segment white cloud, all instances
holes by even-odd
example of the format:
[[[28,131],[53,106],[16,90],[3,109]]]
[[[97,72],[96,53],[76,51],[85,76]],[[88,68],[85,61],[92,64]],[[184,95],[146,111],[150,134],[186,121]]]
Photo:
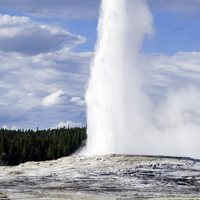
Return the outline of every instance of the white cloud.
[[[200,52],[179,52],[173,56],[171,56],[163,54],[153,54],[146,56],[141,56],[140,59],[141,64],[143,67],[144,76],[145,84],[147,90],[151,90],[152,88],[150,87],[158,87],[157,89],[153,89],[154,93],[156,90],[160,90],[161,86],[163,91],[164,91],[168,89],[175,88],[181,88],[185,87],[189,85],[197,85],[197,87],[200,83]]]
[[[29,109],[42,103],[41,102],[37,97],[36,97],[34,93],[32,93],[24,94],[26,93],[22,94],[24,93],[18,95],[18,103],[17,101],[16,105],[25,109]]]
[[[57,126],[56,124],[56,129],[58,126],[58,128],[66,126],[64,127],[69,127],[67,126],[72,127],[83,127],[86,126],[81,123],[82,122],[74,123],[72,121],[69,121],[65,122],[60,122]]]
[[[19,127],[14,125],[10,128],[9,129],[7,125],[2,126],[3,129],[12,130],[18,130],[19,128]]]
[[[49,52],[61,49],[63,45],[68,45],[68,48],[72,48],[78,44],[84,43],[86,41],[85,37],[73,35],[57,25],[45,26],[41,26],[41,24],[33,21],[27,17],[20,17],[5,15],[0,15],[0,50],[7,52],[19,52],[25,54],[32,55],[36,55],[42,53]]]
[[[58,123],[61,121],[76,121],[78,120],[84,124],[86,119],[85,112],[85,106],[80,106],[70,101],[71,97],[77,97],[77,96],[84,100],[85,89],[89,74],[90,61],[93,55],[92,52],[77,53],[69,51],[68,47],[61,50],[49,53],[36,55],[37,56],[23,56],[21,53],[5,52],[0,51],[0,95],[1,99],[0,108],[1,111],[0,116],[1,126],[6,124],[10,127],[12,127],[13,123],[20,128],[26,128],[30,127],[35,130],[37,127],[44,128],[49,128],[53,124]],[[69,99],[63,105],[55,106],[43,106],[41,105],[45,96],[47,96],[60,90],[66,93]]]
[[[1,104],[16,105],[27,109],[41,104],[44,95],[53,93],[59,90],[66,91],[66,92],[70,98],[74,96],[80,96],[82,99],[84,95],[84,87],[86,84],[89,73],[89,67],[91,58],[93,54],[91,52],[79,53],[70,52],[67,48],[62,48],[64,49],[54,52],[32,56],[24,56],[20,54],[16,53],[10,53],[0,52],[0,88]]]
[[[13,125],[11,128],[11,130],[18,130],[20,128],[17,126]]]
[[[81,98],[79,97],[72,97],[70,101],[75,102],[79,105],[85,105],[85,101],[81,100]]]
[[[3,129],[8,129],[7,125],[3,125],[5,126],[2,126]]]
[[[26,13],[32,16],[41,17],[58,17],[68,19],[87,19],[92,20],[97,19],[100,0],[84,0],[84,4],[82,0],[47,0],[49,1],[43,0],[14,0],[16,1],[11,0],[7,0],[5,1],[0,1],[0,6],[1,8],[12,9],[17,10],[21,12]]]
[[[45,106],[49,106],[59,104],[64,104],[67,98],[65,93],[62,91],[60,90],[56,92],[49,95],[44,98],[42,104]]]
[[[7,103],[5,103],[0,100],[0,105],[4,105],[7,106]]]
[[[33,93],[29,93],[28,96],[31,97],[35,96],[35,94]]]
[[[37,127],[44,128],[48,128],[53,124],[58,124],[62,121],[69,121],[85,123],[86,119],[85,112],[85,106],[79,106],[84,104],[84,97],[86,85],[88,79],[90,62],[93,55],[92,51],[80,53],[73,52],[73,47],[86,41],[84,37],[70,33],[59,24],[45,24],[34,21],[28,17],[19,17],[0,14],[0,98],[0,122],[1,126],[6,125],[10,128],[14,125],[20,128],[29,128],[36,129]],[[65,0],[57,1],[52,0],[48,1],[25,1],[21,0],[11,1],[9,0],[5,2],[0,1],[0,5],[3,10],[5,8],[13,10],[18,10],[33,16],[45,17],[60,16],[68,19],[73,18],[86,18],[94,19],[98,14],[98,5],[96,8],[96,13],[85,11],[93,9],[93,5],[97,5],[94,1],[88,0],[84,1],[84,5],[81,1],[76,0],[72,1]],[[80,101],[75,102],[69,101],[73,97],[79,97]],[[69,99],[67,101],[66,93]]]

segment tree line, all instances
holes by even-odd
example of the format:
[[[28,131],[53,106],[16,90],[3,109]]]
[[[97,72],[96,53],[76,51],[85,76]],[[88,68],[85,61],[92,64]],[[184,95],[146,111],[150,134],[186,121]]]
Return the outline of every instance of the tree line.
[[[7,165],[17,165],[29,161],[41,161],[48,160],[57,159],[63,156],[68,156],[75,152],[79,148],[83,145],[83,141],[87,139],[86,131],[86,127],[81,127],[70,128],[62,127],[64,128],[56,129],[41,130],[37,129],[36,131],[30,130],[14,130],[0,129],[0,161]]]

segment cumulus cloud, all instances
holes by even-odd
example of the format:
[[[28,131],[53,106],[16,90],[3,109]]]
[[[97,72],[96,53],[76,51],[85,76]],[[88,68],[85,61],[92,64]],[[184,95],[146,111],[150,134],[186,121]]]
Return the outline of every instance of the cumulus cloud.
[[[45,106],[49,106],[59,104],[64,104],[67,98],[65,93],[62,91],[60,90],[56,92],[49,95],[44,98],[42,104]]]
[[[68,19],[88,19],[92,20],[97,19],[98,15],[98,8],[100,1],[101,0],[47,0],[14,0],[16,1],[11,0],[8,0],[4,1],[0,1],[0,7],[8,9],[17,10],[21,12],[26,13],[32,16],[41,17],[58,17]]]
[[[84,37],[80,36],[73,35],[57,25],[46,26],[39,23],[33,21],[27,17],[20,17],[5,15],[0,15],[0,50],[6,52],[19,52],[24,54],[33,55],[49,52],[61,49],[64,45],[68,45],[69,47],[73,47],[78,44],[83,43],[87,40]]]
[[[71,100],[73,102],[75,102],[79,105],[85,105],[85,101],[81,100],[81,98],[79,97],[72,97]]]
[[[20,54],[8,52],[9,53],[1,52],[0,50],[0,93],[1,97],[0,101],[4,104],[17,104],[22,107],[26,105],[27,109],[33,107],[41,103],[43,98],[44,98],[44,94],[50,94],[55,92],[59,90],[66,91],[69,97],[77,96],[84,97],[84,87],[86,84],[89,73],[89,64],[93,53],[89,52],[81,53],[77,53],[71,52],[65,48],[55,52],[33,56],[24,56]]]
[[[8,129],[7,125],[3,125],[5,126],[2,126],[2,129]]]
[[[18,130],[19,128],[19,127],[14,125],[10,128],[9,129],[7,125],[2,126],[3,129],[12,130]]]
[[[88,79],[90,62],[93,55],[92,51],[80,53],[73,52],[73,48],[87,41],[84,37],[70,33],[59,24],[53,24],[47,25],[33,20],[28,17],[4,15],[0,15],[0,98],[0,127],[5,126],[11,128],[17,127],[22,128],[48,128],[54,124],[58,124],[62,121],[69,121],[78,125],[80,121],[84,125],[86,120],[84,101],[84,96],[86,85]],[[46,17],[61,17],[67,19],[97,19],[98,13],[98,2],[91,0],[82,1],[76,0],[56,0],[28,1],[21,0],[11,1],[9,0],[5,2],[0,1],[0,5],[2,9],[17,11],[24,13],[28,13],[29,16]],[[80,97],[76,102],[70,101],[74,97]]]
[[[77,124],[77,120],[84,124],[86,119],[85,114],[85,107],[77,105],[70,101],[71,97],[79,97],[84,100],[85,87],[88,79],[90,61],[93,54],[92,52],[77,53],[71,51],[67,48],[64,48],[58,51],[31,56],[25,56],[16,52],[4,52],[0,51],[0,103],[0,122],[1,120],[0,126],[7,125],[8,127],[17,126],[21,128],[31,128],[36,129],[37,127],[44,128],[48,128],[57,123],[58,125],[61,121],[70,120]],[[51,100],[47,101],[50,97],[43,101],[44,98],[60,90],[67,94],[69,100],[65,102],[66,95],[60,98],[58,93],[57,100],[61,103],[61,99],[66,104],[59,104],[59,106],[44,106],[42,102],[47,105],[52,103]],[[54,104],[57,101],[53,101]]]
[[[65,122],[61,122],[53,128],[57,127],[55,128],[59,127],[58,128],[66,126],[64,127],[84,127],[84,126],[81,122],[75,123],[72,122],[72,121],[69,121]]]
[[[14,125],[9,129],[14,130],[18,130],[19,128],[19,127]]]

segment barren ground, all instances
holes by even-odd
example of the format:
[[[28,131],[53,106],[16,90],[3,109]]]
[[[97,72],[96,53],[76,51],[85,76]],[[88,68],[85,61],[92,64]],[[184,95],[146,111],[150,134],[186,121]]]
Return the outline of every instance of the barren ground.
[[[29,162],[12,167],[4,166],[0,166],[0,192],[4,192],[5,196],[0,193],[0,200],[5,198],[18,200],[19,199],[57,200],[66,199],[103,199],[107,200],[156,199],[200,199],[200,160],[196,160],[188,158],[152,156],[117,155],[94,156],[90,157],[82,155],[77,156],[65,157],[57,160],[41,162]]]

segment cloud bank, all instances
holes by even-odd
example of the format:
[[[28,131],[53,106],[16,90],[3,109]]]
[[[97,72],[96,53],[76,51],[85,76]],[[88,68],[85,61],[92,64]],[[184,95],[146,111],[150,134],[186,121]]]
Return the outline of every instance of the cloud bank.
[[[80,19],[93,20],[97,20],[99,14],[99,10],[100,0],[84,0],[84,2],[81,0],[42,0],[16,0],[14,1],[10,0],[0,1],[0,7],[7,9],[19,11],[28,15],[31,16],[47,18],[57,17],[66,19],[70,20],[71,19]],[[157,11],[178,12],[182,12],[194,15],[195,13],[198,14],[200,10],[200,2],[196,0],[157,0],[147,0],[150,7],[151,11]]]
[[[173,88],[176,89],[191,86],[189,85],[194,85],[198,87],[200,83],[200,52],[179,52],[172,56],[164,54],[151,54],[147,56],[140,56],[140,63],[143,68],[144,77],[145,81],[145,86],[148,92],[152,92],[159,93],[163,95],[165,91]]]
[[[71,48],[79,44],[86,42],[86,39],[83,37],[74,35],[68,32],[60,27],[55,25],[47,26],[33,21],[27,17],[18,17],[14,16],[12,17],[8,15],[0,15],[0,50],[6,52],[17,52],[22,53],[28,55],[36,55],[42,53],[52,52],[60,49],[67,44]]]
[[[57,17],[63,18],[66,19],[77,19],[96,20],[98,16],[98,13],[100,0],[83,0],[85,1],[79,0],[28,0],[30,1],[24,0],[17,0],[13,1],[11,0],[7,0],[5,1],[0,1],[0,7],[7,9],[16,10],[27,14],[31,16],[48,18]]]
[[[0,15],[0,93],[0,108],[1,112],[0,117],[1,122],[0,127],[6,126],[9,128],[17,127],[22,128],[31,128],[36,129],[36,127],[45,128],[58,124],[62,121],[66,121],[70,120],[74,123],[85,122],[85,106],[83,102],[86,82],[89,72],[89,64],[93,54],[92,52],[74,53],[73,48],[87,40],[84,37],[75,35],[68,32],[60,26],[49,25],[47,26],[34,21],[27,17],[14,17],[7,15]],[[76,97],[76,102],[69,100],[74,97]]]

